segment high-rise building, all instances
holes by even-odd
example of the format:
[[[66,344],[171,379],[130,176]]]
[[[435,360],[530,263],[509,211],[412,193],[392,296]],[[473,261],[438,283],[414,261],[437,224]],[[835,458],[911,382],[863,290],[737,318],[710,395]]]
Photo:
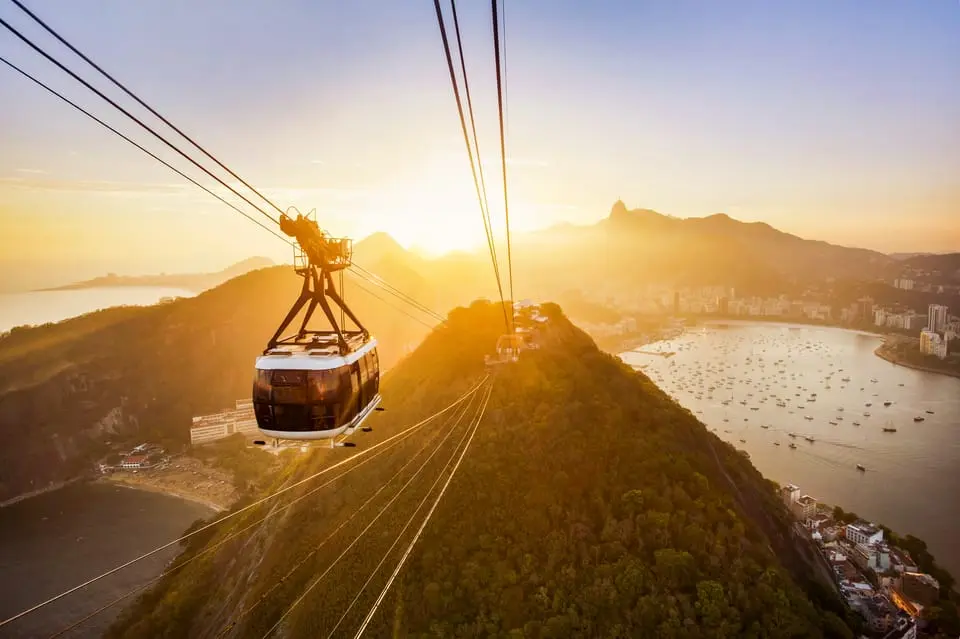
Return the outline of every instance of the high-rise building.
[[[864,297],[857,300],[858,311],[858,315],[861,321],[869,322],[872,317],[873,319],[874,309],[873,299],[870,297]]]
[[[912,290],[915,284],[914,280],[905,278],[899,278],[894,281],[894,287],[904,290]]]
[[[923,329],[920,334],[920,353],[928,355],[933,355],[941,359],[946,357],[948,350],[948,340],[942,337],[937,333],[928,329]]]
[[[931,304],[928,308],[928,319],[927,328],[932,331],[939,332],[943,332],[947,324],[948,318],[948,306],[937,304]]]

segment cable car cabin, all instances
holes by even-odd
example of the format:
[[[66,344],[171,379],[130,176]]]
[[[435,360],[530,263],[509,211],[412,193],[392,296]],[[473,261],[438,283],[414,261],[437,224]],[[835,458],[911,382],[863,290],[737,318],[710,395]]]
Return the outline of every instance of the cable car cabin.
[[[350,341],[351,351],[344,355],[340,354],[336,342],[308,344],[289,344],[279,345],[257,358],[253,394],[254,409],[259,429],[269,437],[290,440],[309,440],[326,439],[353,432],[380,405],[379,383],[380,371],[375,339],[357,336]]]
[[[500,364],[518,361],[520,352],[524,345],[522,336],[515,334],[507,334],[499,336],[496,346],[496,355],[486,360],[488,364]]]

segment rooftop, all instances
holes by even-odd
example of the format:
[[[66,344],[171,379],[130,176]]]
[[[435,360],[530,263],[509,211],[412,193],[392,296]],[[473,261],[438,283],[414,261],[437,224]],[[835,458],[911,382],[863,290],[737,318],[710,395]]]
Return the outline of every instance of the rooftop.
[[[871,523],[863,521],[859,521],[852,524],[848,524],[847,528],[860,532],[865,535],[870,536],[880,532],[880,528]]]
[[[816,503],[816,499],[808,495],[804,495],[798,499],[798,503],[802,505],[808,505]]]

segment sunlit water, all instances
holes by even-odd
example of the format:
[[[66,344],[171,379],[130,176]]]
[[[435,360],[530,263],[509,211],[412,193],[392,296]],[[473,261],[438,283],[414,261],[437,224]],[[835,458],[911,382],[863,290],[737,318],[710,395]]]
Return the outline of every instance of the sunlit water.
[[[0,619],[5,619],[177,537],[195,520],[211,516],[208,507],[164,495],[103,484],[78,484],[38,496],[0,509]],[[1,628],[0,637],[48,637],[156,576],[180,549],[171,547]],[[125,605],[135,600],[134,596],[94,617],[64,636],[69,637],[99,637]]]
[[[804,493],[925,540],[941,564],[960,577],[960,379],[918,371],[888,363],[873,353],[882,341],[876,336],[838,329],[803,326],[730,323],[701,326],[674,339],[642,347],[641,352],[676,352],[671,358],[630,352],[621,355],[625,362],[642,370],[682,405],[695,413],[716,435],[750,454],[751,461],[765,476],[780,483],[796,483]],[[883,432],[885,426],[896,428],[897,432]]]
[[[149,305],[157,303],[162,297],[189,297],[195,294],[183,289],[163,287],[104,287],[84,289],[59,291],[42,291],[0,294],[0,332],[6,331],[16,326],[27,325],[38,325],[50,322],[55,322],[105,308],[124,305]]]

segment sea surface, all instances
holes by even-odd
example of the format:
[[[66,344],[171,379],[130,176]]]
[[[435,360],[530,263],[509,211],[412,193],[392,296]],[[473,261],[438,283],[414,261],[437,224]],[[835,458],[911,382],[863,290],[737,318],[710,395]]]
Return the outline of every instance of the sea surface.
[[[0,509],[0,621],[180,536],[192,522],[210,516],[213,511],[205,506],[165,495],[100,483],[71,485]],[[171,547],[40,609],[29,615],[0,628],[0,637],[48,637],[159,574],[163,568],[179,551],[179,547]],[[63,637],[99,637],[134,596],[94,617]]]
[[[17,326],[26,325],[38,325],[50,322],[55,322],[105,308],[124,305],[155,305],[162,297],[192,297],[195,293],[183,289],[163,287],[101,287],[84,289],[56,291],[37,291],[0,294],[0,333]]]
[[[765,476],[781,484],[796,483],[802,492],[905,534],[912,534],[924,540],[939,563],[960,578],[960,379],[898,366],[873,355],[881,340],[878,336],[841,329],[779,324],[717,323],[690,329],[679,337],[620,354],[625,362],[640,369],[724,440],[748,453],[753,464]],[[668,357],[646,353],[676,353]],[[896,428],[896,432],[884,432],[883,427]]]

